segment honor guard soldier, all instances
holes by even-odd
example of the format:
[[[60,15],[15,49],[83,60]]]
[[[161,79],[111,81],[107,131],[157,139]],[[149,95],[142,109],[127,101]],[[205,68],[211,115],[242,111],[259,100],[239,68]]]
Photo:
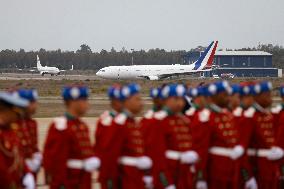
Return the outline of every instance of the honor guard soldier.
[[[163,188],[193,188],[193,165],[198,161],[198,156],[196,152],[192,150],[192,134],[189,125],[189,121],[187,117],[182,113],[185,103],[184,99],[186,94],[186,89],[184,85],[178,84],[171,84],[164,87],[161,92],[161,95],[164,100],[164,105],[163,109],[155,114],[155,119],[158,119],[157,126],[162,136],[161,143],[165,143],[161,147],[161,152],[159,155],[160,160],[156,160],[158,161],[165,162],[166,166],[165,167],[166,169],[164,173],[160,172],[158,175],[161,183],[163,183],[165,187]],[[166,186],[166,184],[171,184],[172,181],[172,185]],[[154,164],[156,163],[154,160]]]
[[[284,188],[284,144],[284,139],[283,141],[284,133],[284,85],[281,85],[279,90],[281,99],[282,99],[282,102],[273,109],[273,113],[276,114],[275,119],[276,117],[275,123],[277,132],[276,135],[276,146],[273,147],[273,152],[275,155],[275,160],[278,160],[279,164],[279,174],[277,178],[278,180],[278,188]]]
[[[68,86],[63,88],[62,94],[67,110],[64,116],[55,118],[49,129],[44,148],[43,157],[43,165],[45,169],[47,182],[51,189],[58,189],[62,188],[69,189],[91,189],[91,173],[100,167],[100,160],[94,156],[93,148],[91,144],[88,127],[80,118],[85,114],[88,109],[89,105],[87,100],[89,95],[89,91],[87,87],[83,86]]]
[[[35,187],[35,181],[33,175],[29,171],[25,164],[23,154],[22,156],[20,142],[15,132],[13,123],[22,116],[24,112],[24,108],[28,107],[28,101],[20,97],[14,93],[0,92],[0,184],[3,189],[19,188],[34,189]]]
[[[112,156],[112,152],[108,149],[108,145],[111,145],[109,140],[111,138],[112,130],[112,124],[113,120],[117,114],[118,114],[123,110],[123,106],[121,101],[120,98],[120,92],[121,86],[117,85],[113,85],[115,86],[111,86],[108,90],[108,96],[110,100],[111,104],[111,110],[107,111],[104,112],[100,117],[97,123],[97,126],[95,134],[95,138],[96,142],[94,147],[95,153],[101,160],[101,166],[98,179],[101,185],[101,189],[113,189],[118,187],[118,172],[115,170],[111,170],[108,168],[108,164],[104,161],[105,159],[107,163],[107,158],[111,157]],[[112,141],[115,142],[117,141]]]
[[[145,113],[143,118],[141,119],[140,123],[143,135],[144,136],[145,150],[146,155],[150,157],[151,158],[153,162],[152,171],[154,187],[155,189],[164,188],[166,188],[160,183],[159,182],[159,178],[158,173],[162,173],[162,172],[159,165],[160,165],[162,161],[160,161],[160,153],[158,153],[161,148],[160,147],[161,144],[159,138],[160,134],[160,129],[157,125],[154,116],[156,112],[160,111],[163,106],[163,101],[161,95],[161,88],[152,88],[150,91],[150,96],[152,99],[153,103],[153,107]],[[164,155],[163,152],[162,155]]]
[[[149,172],[152,166],[152,160],[147,156],[145,156],[145,149],[144,138],[139,123],[135,120],[135,116],[142,110],[142,101],[140,95],[140,87],[136,84],[128,84],[130,85],[123,86],[121,90],[121,99],[123,103],[124,110],[119,114],[115,118],[113,122],[113,129],[114,127],[112,138],[109,140],[113,141],[108,148],[111,152],[111,157],[108,157],[106,164],[110,166],[110,171],[116,170],[119,164],[119,176],[122,189],[131,189],[135,188],[139,189],[150,188],[152,187],[152,178]]]
[[[200,157],[200,161],[196,164],[197,170],[197,179],[196,188],[201,189],[205,189],[210,188],[215,189],[222,189],[239,188],[238,186],[240,167],[239,159],[242,157],[245,151],[244,147],[240,143],[239,133],[234,121],[233,116],[230,111],[228,111],[228,102],[231,89],[227,81],[220,81],[210,84],[206,89],[206,93],[210,98],[211,103],[209,104],[208,109],[205,109],[196,116],[198,120],[194,121],[193,125],[194,143],[194,147],[197,151]]]
[[[242,138],[247,139],[243,141],[248,148],[247,153],[251,161],[251,166],[255,176],[258,184],[258,188],[263,189],[271,189],[276,188],[277,165],[274,160],[276,160],[278,156],[277,151],[272,150],[276,144],[275,137],[275,129],[273,117],[269,109],[272,103],[272,99],[271,95],[272,85],[270,82],[264,81],[255,84],[254,88],[255,98],[255,105],[244,112],[245,120],[242,133]]]
[[[15,92],[21,97],[29,101],[29,106],[26,108],[24,116],[17,121],[18,127],[17,131],[16,132],[21,144],[21,149],[23,153],[27,167],[35,174],[39,171],[42,161],[42,155],[40,151],[39,153],[38,142],[38,136],[37,123],[32,117],[35,113],[37,108],[37,104],[38,94],[36,90],[32,89],[21,89]]]

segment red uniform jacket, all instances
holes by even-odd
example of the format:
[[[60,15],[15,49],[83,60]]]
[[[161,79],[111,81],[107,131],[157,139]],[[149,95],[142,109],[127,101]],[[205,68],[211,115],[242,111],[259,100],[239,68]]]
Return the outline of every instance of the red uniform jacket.
[[[236,146],[240,144],[240,138],[238,129],[235,125],[233,115],[228,111],[220,108],[215,105],[211,105],[210,109],[205,109],[198,113],[193,122],[193,133],[194,147],[200,156],[200,160],[197,165],[197,179],[202,180],[209,180],[209,187],[211,182],[217,181],[235,183],[237,184],[239,178],[239,174],[240,166],[239,161],[233,160],[228,156],[224,155],[218,155],[211,151],[216,147],[224,149],[231,149]]]
[[[157,115],[157,113],[152,110],[148,110],[140,122],[144,138],[145,146],[145,151],[147,155],[151,158],[153,162],[152,173],[154,181],[154,188],[157,189],[164,188],[174,183],[167,169],[167,161],[165,157],[166,145],[164,137],[162,132],[161,131],[162,127],[159,123],[161,118]]]
[[[30,118],[25,118],[27,119],[22,119],[18,120],[17,124],[17,128],[15,130],[18,137],[20,141],[22,153],[23,153],[25,159],[32,158],[32,155],[37,152],[39,151],[38,146],[38,140],[37,125],[36,121]]]
[[[18,126],[12,124],[10,128],[10,126],[1,126],[0,129],[0,181],[1,189],[20,188],[22,188],[22,178],[27,171],[27,169],[24,163],[24,159],[22,153],[21,155],[20,147],[20,143],[17,137],[13,128],[16,128]]]
[[[275,134],[275,127],[273,117],[271,113],[265,110],[257,104],[253,107],[249,108],[244,114],[246,118],[244,125],[244,130],[242,133],[242,137],[245,145],[249,147],[248,152],[251,160],[251,164],[254,169],[254,173],[260,185],[264,186],[268,182],[274,181],[276,177],[276,172],[277,168],[275,162],[271,161],[266,158],[265,153],[263,156],[263,151],[268,150],[272,147],[276,145]],[[274,186],[269,186],[272,188]]]
[[[156,161],[161,161],[164,156],[166,164],[166,174],[169,174],[169,180],[175,184],[177,188],[193,188],[193,174],[194,168],[192,165],[181,163],[180,157],[182,153],[187,152],[193,150],[192,137],[192,133],[190,125],[190,121],[187,117],[182,114],[174,114],[166,109],[156,113],[155,118],[161,121],[157,122],[159,130],[157,131],[162,134],[161,143],[162,143],[161,154],[158,155],[160,159]]]
[[[108,162],[108,158],[112,156],[112,152],[109,150],[109,146],[116,141],[112,141],[109,139],[113,138],[113,120],[116,114],[115,112],[107,111],[105,111],[100,117],[97,123],[97,127],[95,133],[95,138],[96,142],[94,146],[94,150],[97,157],[98,156],[101,160],[101,167],[99,171],[99,177],[98,179],[101,185],[102,189],[118,188],[118,170],[116,169],[111,169],[109,166]]]
[[[66,117],[57,118],[51,125],[49,129],[44,148],[43,157],[43,164],[46,172],[47,180],[49,184],[51,189],[57,189],[61,187],[74,189],[91,189],[91,174],[79,168],[78,169],[70,168],[71,167],[66,165],[69,160],[83,160],[90,157],[94,155],[93,148],[90,141],[89,131],[85,123],[78,119],[73,118],[67,115]]]
[[[140,189],[144,187],[143,177],[146,171],[138,169],[136,165],[128,165],[122,161],[125,158],[133,158],[131,159],[139,158],[145,155],[145,147],[140,125],[137,123],[133,117],[129,116],[129,113],[124,112],[117,115],[114,120],[109,140],[107,149],[111,152],[111,155],[106,158],[105,162],[109,168],[109,172],[115,171],[119,168],[119,176],[121,179],[121,187],[125,189],[130,189],[135,188]]]

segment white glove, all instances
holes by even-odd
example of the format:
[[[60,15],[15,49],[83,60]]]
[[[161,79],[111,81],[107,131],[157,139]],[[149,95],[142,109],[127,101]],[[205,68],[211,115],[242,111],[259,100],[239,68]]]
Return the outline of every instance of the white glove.
[[[278,147],[272,147],[267,157],[268,160],[277,160],[281,159],[284,155],[284,152],[282,148]]]
[[[145,184],[145,188],[148,189],[153,189],[154,188],[153,183],[153,177],[151,176],[145,176],[143,177],[143,181]]]
[[[148,156],[144,156],[139,158],[138,157],[137,164],[137,168],[142,170],[149,169],[152,167],[152,161]]]
[[[185,151],[187,152],[183,152],[181,155],[181,159],[180,157],[181,161],[181,163],[190,164],[196,163],[198,159],[199,158],[197,153],[194,151]]]
[[[208,182],[204,181],[200,180],[201,181],[197,181],[196,185],[196,189],[207,189],[208,188],[207,183]]]
[[[26,159],[26,163],[27,167],[33,172],[36,173],[40,168],[42,161],[42,154],[39,152],[35,153],[34,153],[32,158],[30,159]]]
[[[25,188],[26,189],[35,189],[35,181],[34,177],[31,173],[27,173],[23,178],[23,183],[22,183]]]
[[[165,188],[166,189],[176,189],[175,185],[170,185]]]
[[[232,152],[231,157],[231,159],[235,160],[239,158],[243,155],[245,150],[244,149],[241,145],[237,145],[233,148]]]
[[[90,172],[94,171],[100,167],[101,162],[99,158],[95,157],[89,157],[91,158],[87,158],[84,162],[84,170],[88,172]]]
[[[250,178],[247,182],[246,180],[245,187],[247,189],[257,189],[258,188],[257,183],[254,177]]]

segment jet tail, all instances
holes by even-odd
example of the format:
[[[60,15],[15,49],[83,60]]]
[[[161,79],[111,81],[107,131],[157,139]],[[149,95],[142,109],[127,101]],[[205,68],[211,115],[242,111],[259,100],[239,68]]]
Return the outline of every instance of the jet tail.
[[[74,68],[72,64],[70,71],[73,71],[73,67]]]
[[[37,54],[37,68],[41,68],[42,66],[40,62],[39,56]]]
[[[204,68],[209,69],[212,67],[214,56],[218,45],[218,41],[213,41],[205,50],[202,54],[200,58],[194,63],[194,70],[203,70]]]

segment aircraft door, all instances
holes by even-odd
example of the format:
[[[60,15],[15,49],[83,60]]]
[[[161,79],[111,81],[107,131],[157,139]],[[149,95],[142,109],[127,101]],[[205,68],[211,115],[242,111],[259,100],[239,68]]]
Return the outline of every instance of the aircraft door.
[[[118,73],[117,77],[118,81],[120,78],[120,68],[118,68],[118,72],[116,73]]]

